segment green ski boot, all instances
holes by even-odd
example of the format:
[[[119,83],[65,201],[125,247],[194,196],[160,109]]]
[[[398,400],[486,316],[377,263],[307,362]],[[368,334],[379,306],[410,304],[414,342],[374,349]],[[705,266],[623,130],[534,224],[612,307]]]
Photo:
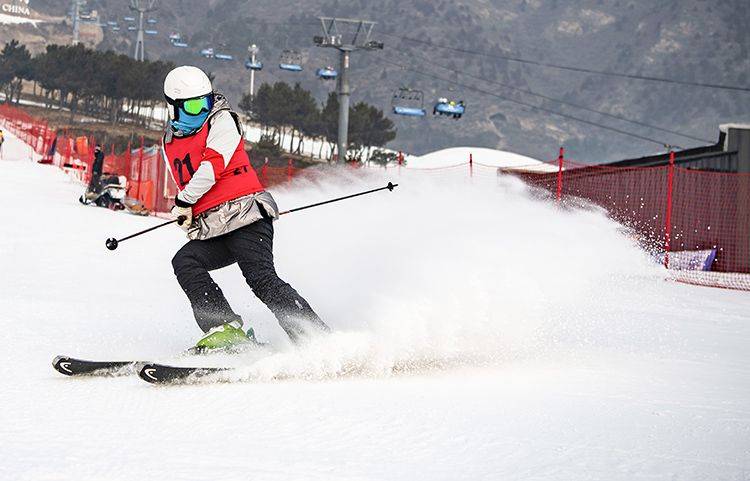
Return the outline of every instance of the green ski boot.
[[[234,321],[211,329],[206,335],[197,342],[195,347],[189,350],[194,353],[203,353],[217,351],[228,351],[230,352],[243,349],[247,345],[251,343],[256,343],[254,336],[248,335],[253,332],[251,327],[247,334],[242,330],[240,322]]]

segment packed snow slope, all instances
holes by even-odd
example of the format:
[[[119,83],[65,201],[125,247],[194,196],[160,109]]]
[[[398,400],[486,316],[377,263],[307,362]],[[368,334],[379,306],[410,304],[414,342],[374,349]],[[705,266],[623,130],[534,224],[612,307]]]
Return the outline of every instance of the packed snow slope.
[[[279,273],[305,295],[337,332],[296,350],[289,346],[269,312],[254,299],[235,266],[214,273],[232,304],[276,351],[259,360],[245,356],[187,360],[174,356],[199,336],[187,303],[171,272],[170,257],[185,242],[181,229],[169,227],[123,243],[115,253],[105,250],[105,238],[125,235],[160,222],[78,204],[82,187],[54,168],[28,162],[28,151],[10,136],[0,166],[0,329],[5,338],[0,374],[0,479],[17,480],[422,480],[637,480],[641,479],[744,480],[750,476],[750,295],[669,283],[643,253],[618,234],[617,226],[596,211],[563,211],[536,197],[514,178],[471,179],[403,170],[398,189],[290,215],[276,223],[276,256]],[[49,366],[56,353],[106,359],[138,358],[185,363],[244,365],[240,382],[156,388],[135,378],[65,379]],[[375,171],[355,177],[345,174],[273,191],[283,209],[386,184],[382,173]]]
[[[545,163],[530,157],[514,153],[494,149],[474,147],[453,147],[440,150],[419,156],[409,156],[408,161],[408,168],[426,168],[433,169],[454,166],[467,163],[471,158],[473,162],[487,166],[509,168],[522,168],[530,170],[549,171],[556,171],[557,167],[550,163]]]

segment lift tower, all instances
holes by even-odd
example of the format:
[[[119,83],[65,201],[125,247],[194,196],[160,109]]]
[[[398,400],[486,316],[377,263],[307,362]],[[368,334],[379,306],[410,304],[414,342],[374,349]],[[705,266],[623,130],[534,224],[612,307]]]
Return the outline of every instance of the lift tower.
[[[71,9],[71,15],[73,32],[72,43],[73,45],[77,45],[79,43],[80,29],[80,9],[85,0],[72,0]]]
[[[248,51],[250,58],[251,63],[255,64],[257,56],[259,49],[256,44],[252,44],[248,47]],[[250,77],[250,96],[253,97],[254,95],[254,84],[255,70],[251,68]]]
[[[357,19],[347,19],[328,17],[319,17],[324,35],[312,37],[316,46],[338,49],[340,53],[340,62],[338,80],[339,115],[338,124],[338,159],[346,162],[348,143],[348,124],[350,97],[349,75],[350,53],[359,50],[374,50],[383,49],[383,43],[371,40],[371,33],[376,22]]]
[[[156,0],[131,0],[130,9],[139,13],[139,23],[136,43],[135,45],[134,58],[138,61],[145,61],[144,32],[144,16],[145,14],[156,10]]]

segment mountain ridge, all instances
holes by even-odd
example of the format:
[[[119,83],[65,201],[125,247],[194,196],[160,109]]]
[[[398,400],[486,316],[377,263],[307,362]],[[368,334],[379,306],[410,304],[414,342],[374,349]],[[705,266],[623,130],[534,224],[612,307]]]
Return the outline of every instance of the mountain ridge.
[[[494,54],[543,62],[616,72],[717,83],[748,85],[749,15],[741,0],[711,4],[698,0],[666,0],[654,5],[622,0],[582,0],[573,2],[530,0],[414,1],[311,0],[304,2],[258,0],[251,5],[242,0],[162,0],[157,12],[159,36],[146,38],[149,57],[197,65],[211,71],[235,105],[250,83],[242,64],[248,43],[257,43],[266,68],[256,76],[256,89],[259,82],[299,81],[322,101],[334,85],[317,80],[312,73],[318,67],[338,62],[334,51],[313,47],[312,36],[320,33],[316,16],[358,17],[378,21],[372,37],[385,43],[385,50],[352,54],[352,100],[363,100],[389,111],[392,92],[404,85],[424,91],[426,110],[437,97],[461,98],[467,102],[467,113],[461,121],[433,118],[419,120],[395,118],[399,136],[388,146],[417,154],[450,146],[468,144],[512,151],[542,159],[554,157],[561,144],[579,161],[599,162],[663,151],[659,143],[690,147],[699,142],[573,108],[497,85],[503,84],[709,140],[718,138],[718,124],[731,121],[750,121],[749,94],[573,72],[499,59]],[[283,48],[299,48],[305,56],[305,73],[296,75],[282,72],[274,66]],[[88,5],[107,20],[131,14],[123,4],[112,0],[90,0]],[[106,32],[97,47],[130,52],[134,34]],[[512,101],[530,104],[659,141],[649,142],[520,105]],[[236,56],[232,64],[202,59],[197,52],[208,45]],[[171,48],[166,38],[170,31],[179,31],[192,47],[189,51]],[[38,0],[34,6],[48,14],[62,14],[58,1]],[[472,55],[427,44],[484,52],[488,55]],[[441,67],[467,72],[463,76]],[[464,86],[495,94],[488,95]]]

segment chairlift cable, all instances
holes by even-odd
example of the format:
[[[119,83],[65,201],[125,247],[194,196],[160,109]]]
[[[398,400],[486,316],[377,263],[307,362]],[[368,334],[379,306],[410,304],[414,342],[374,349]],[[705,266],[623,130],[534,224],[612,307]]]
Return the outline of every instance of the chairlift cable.
[[[440,68],[474,79],[497,85],[505,88],[541,98],[589,112],[612,118],[621,121],[632,123],[639,126],[668,133],[704,143],[713,143],[714,141],[705,139],[688,134],[657,126],[622,116],[590,108],[583,105],[567,101],[535,92],[530,90],[510,85],[504,83],[463,72],[453,68],[437,64],[429,60],[430,65]],[[423,55],[418,55],[427,61]]]
[[[503,60],[548,68],[552,68],[569,71],[630,79],[684,85],[688,86],[735,91],[750,92],[750,87],[742,86],[690,81],[671,78],[634,74],[581,67],[557,64],[527,59],[520,57],[485,52],[469,49],[438,44],[431,41],[384,32],[381,33],[385,35],[437,48],[478,56]]]
[[[449,79],[432,74],[391,61],[373,56],[376,60],[400,67],[418,74],[424,76],[443,81],[453,83],[466,89],[475,91],[479,93],[491,96],[535,110],[541,111],[575,121],[607,130],[663,146],[682,147],[650,137],[629,132],[618,128],[607,126],[603,124],[591,121],[543,107],[538,106],[525,102],[509,98],[496,93],[473,86],[461,83],[455,80]]]

